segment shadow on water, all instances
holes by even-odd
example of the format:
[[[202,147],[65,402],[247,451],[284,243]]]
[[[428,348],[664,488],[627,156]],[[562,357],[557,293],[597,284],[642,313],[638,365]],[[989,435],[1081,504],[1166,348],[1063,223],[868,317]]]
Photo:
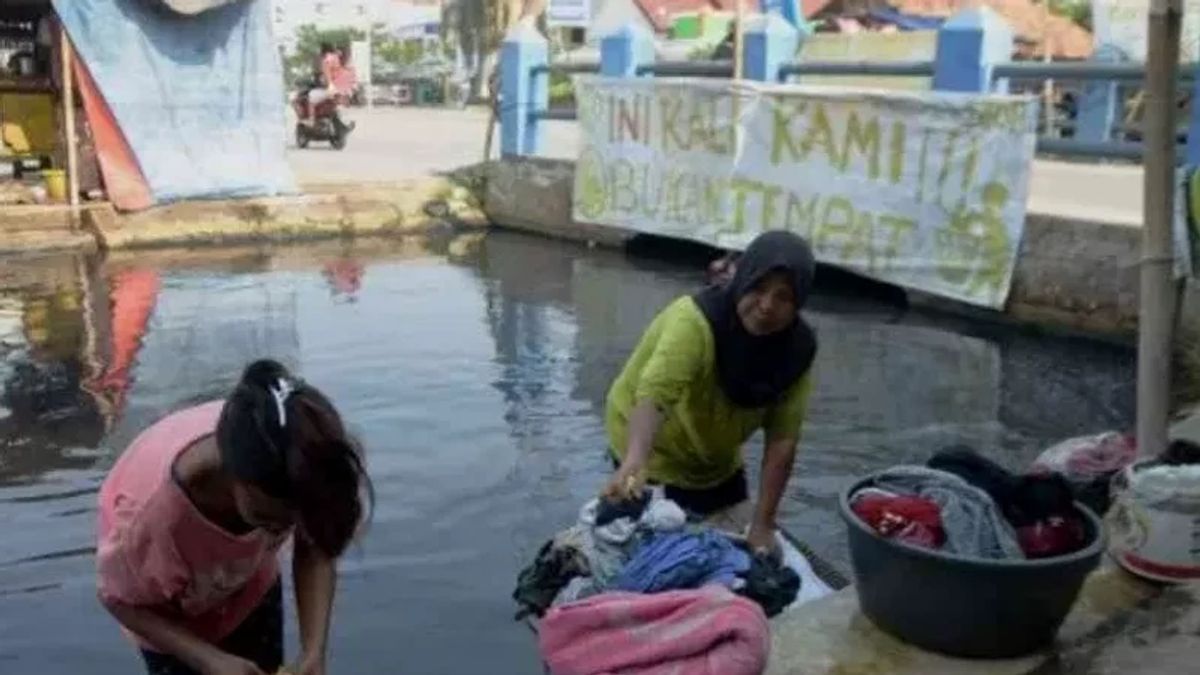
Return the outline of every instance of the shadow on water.
[[[512,619],[508,596],[516,571],[549,533],[567,523],[606,476],[602,414],[607,387],[649,321],[662,306],[699,286],[706,254],[670,263],[652,250],[629,256],[509,234],[443,235],[426,239],[144,253],[109,258],[66,256],[6,260],[0,270],[0,521],[0,660],[17,672],[124,672],[136,667],[131,651],[92,599],[93,503],[105,470],[140,429],[171,409],[224,395],[246,361],[268,354],[280,359],[331,394],[364,442],[379,498],[373,529],[344,563],[333,659],[341,672],[538,673],[532,640]],[[837,493],[858,474],[899,462],[920,462],[944,443],[968,442],[1014,469],[1026,465],[1046,444],[1067,436],[1128,425],[1132,417],[1133,354],[1124,348],[939,318],[909,309],[886,291],[858,286],[824,271],[809,313],[821,341],[817,380],[797,471],[784,503],[783,521],[824,556],[845,565],[843,530],[833,510]],[[751,468],[759,450],[749,445]]]

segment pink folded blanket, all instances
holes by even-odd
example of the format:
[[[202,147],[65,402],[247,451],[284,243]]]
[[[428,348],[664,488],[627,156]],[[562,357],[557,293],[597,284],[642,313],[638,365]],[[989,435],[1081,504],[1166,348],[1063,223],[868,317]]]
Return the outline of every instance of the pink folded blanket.
[[[603,594],[550,610],[539,625],[539,644],[542,656],[553,675],[759,675],[765,670],[770,647],[770,637],[767,619],[757,604],[735,595],[723,587],[709,586],[698,590],[680,591],[647,595],[623,593]]]

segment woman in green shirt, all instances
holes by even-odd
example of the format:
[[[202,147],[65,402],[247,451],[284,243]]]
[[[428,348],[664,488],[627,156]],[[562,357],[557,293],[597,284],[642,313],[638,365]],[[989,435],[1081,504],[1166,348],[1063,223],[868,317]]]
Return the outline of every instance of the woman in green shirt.
[[[811,385],[810,371],[816,352],[816,337],[799,313],[810,292],[816,263],[806,241],[790,232],[774,231],[758,236],[738,260],[731,281],[679,299],[662,311],[649,327],[608,394],[606,425],[619,468],[606,489],[609,496],[623,495],[646,480],[664,485],[668,496],[696,515],[709,516],[748,501],[741,447],[757,430],[764,430],[766,441],[759,494],[747,535],[754,548],[773,548],[776,510],[791,473]]]

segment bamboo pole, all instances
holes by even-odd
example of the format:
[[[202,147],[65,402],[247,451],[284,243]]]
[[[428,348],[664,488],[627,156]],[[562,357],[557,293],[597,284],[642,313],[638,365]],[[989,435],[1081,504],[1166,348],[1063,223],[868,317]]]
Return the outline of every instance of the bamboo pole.
[[[72,46],[65,28],[60,26],[60,55],[62,67],[62,95],[63,115],[67,148],[67,178],[69,203],[73,211],[77,211],[79,207],[78,145],[76,135],[76,128]]]
[[[1168,441],[1169,406],[1175,298],[1173,279],[1173,251],[1172,228],[1175,191],[1176,125],[1176,70],[1178,66],[1182,8],[1179,0],[1151,0],[1147,35],[1145,139],[1144,176],[1145,197],[1140,284],[1137,427],[1139,453],[1145,457],[1156,456],[1165,449]]]

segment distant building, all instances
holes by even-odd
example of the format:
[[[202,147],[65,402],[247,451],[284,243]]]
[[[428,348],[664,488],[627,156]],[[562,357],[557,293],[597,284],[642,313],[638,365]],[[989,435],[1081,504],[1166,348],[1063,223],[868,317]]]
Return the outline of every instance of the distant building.
[[[286,50],[291,51],[295,47],[297,33],[302,26],[311,25],[324,29],[351,27],[365,30],[368,25],[383,24],[388,32],[401,39],[434,38],[438,35],[442,14],[442,0],[273,0],[273,25],[275,37]]]

